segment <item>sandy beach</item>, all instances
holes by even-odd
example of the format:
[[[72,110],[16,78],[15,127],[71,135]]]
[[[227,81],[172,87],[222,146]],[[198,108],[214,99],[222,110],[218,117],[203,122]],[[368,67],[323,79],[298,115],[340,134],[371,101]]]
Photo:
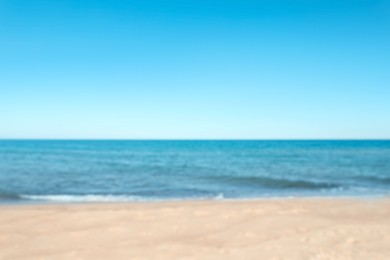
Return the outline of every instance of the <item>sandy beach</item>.
[[[109,204],[91,204],[0,206],[0,259],[355,259],[390,259],[390,199],[271,199],[248,201],[209,201]]]

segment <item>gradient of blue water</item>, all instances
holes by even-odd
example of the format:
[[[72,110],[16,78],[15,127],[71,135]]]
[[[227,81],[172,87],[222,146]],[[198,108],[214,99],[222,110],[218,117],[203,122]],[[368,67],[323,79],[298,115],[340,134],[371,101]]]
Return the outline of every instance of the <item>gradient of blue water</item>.
[[[0,142],[0,201],[19,200],[88,201],[154,200],[179,199],[231,198],[279,197],[288,196],[329,196],[386,195],[390,194],[390,141],[17,141],[5,140]]]

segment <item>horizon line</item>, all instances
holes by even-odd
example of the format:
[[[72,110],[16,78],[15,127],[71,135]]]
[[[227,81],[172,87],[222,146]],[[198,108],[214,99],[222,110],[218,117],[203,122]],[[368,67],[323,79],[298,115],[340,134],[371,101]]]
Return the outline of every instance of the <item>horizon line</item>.
[[[0,138],[0,141],[390,141],[390,138]]]

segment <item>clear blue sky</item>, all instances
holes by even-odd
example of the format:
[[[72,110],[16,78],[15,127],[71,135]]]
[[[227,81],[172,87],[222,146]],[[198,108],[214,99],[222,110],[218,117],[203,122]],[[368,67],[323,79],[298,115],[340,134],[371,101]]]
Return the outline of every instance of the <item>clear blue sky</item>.
[[[390,138],[390,0],[132,0],[0,0],[0,138],[169,138],[237,138],[241,139],[332,138]]]

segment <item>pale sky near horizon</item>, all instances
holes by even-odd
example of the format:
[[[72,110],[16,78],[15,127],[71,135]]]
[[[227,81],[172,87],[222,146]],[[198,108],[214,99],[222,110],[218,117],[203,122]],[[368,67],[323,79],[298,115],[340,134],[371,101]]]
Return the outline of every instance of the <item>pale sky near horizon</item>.
[[[390,0],[264,0],[71,0],[47,1],[35,0],[0,0],[0,139],[22,138],[187,139],[357,139],[361,138],[390,139]]]

